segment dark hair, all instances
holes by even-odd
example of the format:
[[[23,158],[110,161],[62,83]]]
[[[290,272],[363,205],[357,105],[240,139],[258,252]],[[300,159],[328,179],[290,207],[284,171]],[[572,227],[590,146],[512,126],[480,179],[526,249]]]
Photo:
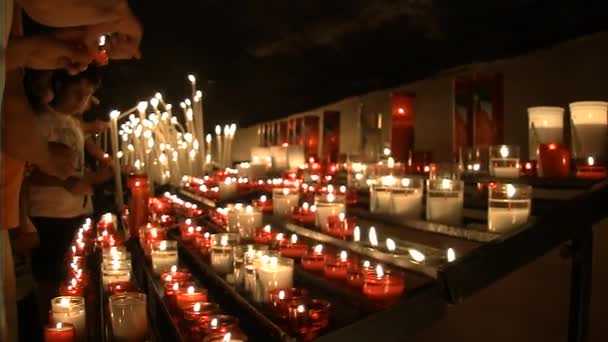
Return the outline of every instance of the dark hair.
[[[101,85],[101,74],[99,68],[93,66],[89,66],[86,70],[75,75],[70,75],[67,71],[63,70],[58,70],[54,71],[51,79],[51,83],[53,91],[56,94],[60,93],[66,86],[72,83],[78,82],[82,80],[85,80],[94,85],[97,90]]]

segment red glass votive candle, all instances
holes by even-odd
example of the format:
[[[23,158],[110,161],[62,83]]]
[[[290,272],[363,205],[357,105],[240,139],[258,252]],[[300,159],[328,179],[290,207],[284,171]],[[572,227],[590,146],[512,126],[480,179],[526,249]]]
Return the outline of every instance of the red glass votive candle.
[[[309,271],[316,272],[322,272],[324,267],[325,261],[325,256],[322,250],[322,245],[316,245],[313,250],[309,250],[307,253],[302,256],[301,261],[302,268]]]
[[[163,283],[164,284],[172,282],[177,282],[182,284],[190,280],[191,275],[187,270],[183,269],[178,269],[177,266],[172,266],[170,270],[162,273],[160,278]]]
[[[317,299],[313,299],[311,300],[297,300],[290,303],[288,310],[288,321],[290,329],[293,333],[303,336],[304,340],[312,340],[318,333],[329,325],[331,305],[328,301]]]
[[[340,215],[329,216],[327,219],[328,225],[327,233],[333,236],[341,238],[345,238],[353,236],[354,230],[356,226],[356,220],[354,217],[346,218],[342,212]]]
[[[233,331],[222,333],[217,333],[207,336],[203,340],[203,342],[247,342],[248,340],[246,336],[242,332],[238,330],[233,330]]]
[[[186,230],[181,232],[181,236],[184,243],[189,244],[194,244],[194,243],[196,236],[201,235],[202,229],[202,227],[199,227],[189,226]]]
[[[346,251],[341,251],[339,255],[335,256],[328,256],[325,258],[324,273],[325,277],[330,279],[341,280],[345,280],[347,277],[347,270],[351,262]]]
[[[289,304],[294,300],[301,300],[306,298],[308,293],[306,289],[294,288],[289,289],[274,289],[269,291],[269,303],[272,313],[277,317],[282,319],[286,319],[289,314]]]
[[[139,289],[129,282],[115,282],[117,283],[112,283],[108,284],[108,296],[109,296],[130,292],[139,292]]]
[[[176,293],[176,303],[178,308],[183,311],[188,305],[193,304],[199,302],[207,302],[208,297],[207,294],[207,289],[197,288],[191,285],[186,288],[182,287],[182,289]]]
[[[73,324],[58,322],[58,323],[50,324],[46,326],[44,334],[44,338],[45,342],[75,342],[75,330]]]
[[[586,179],[601,179],[606,178],[607,172],[605,167],[595,165],[595,161],[593,157],[587,157],[587,165],[577,166],[576,176],[577,178]]]
[[[564,144],[550,143],[548,144],[539,144],[538,149],[538,174],[540,177],[555,178],[565,178],[569,176],[570,172],[570,163],[571,159],[569,150]]]
[[[211,316],[219,314],[219,307],[217,304],[209,302],[196,302],[198,303],[193,303],[185,307],[183,311],[184,325],[189,332],[195,336],[199,336],[202,332],[200,321],[208,321]]]
[[[270,200],[264,195],[262,195],[259,200],[254,200],[253,203],[254,208],[255,208],[265,213],[269,213],[273,211],[273,203],[271,198]]]
[[[272,232],[270,224],[260,228],[256,229],[254,233],[254,240],[256,244],[262,244],[267,245],[272,243],[276,238],[276,233]]]
[[[182,290],[194,285],[193,283],[189,283],[185,284],[173,281],[171,282],[165,283],[164,287],[165,291],[165,299],[169,307],[174,311],[178,310],[177,299],[177,294]]]
[[[62,296],[69,296],[84,297],[84,289],[78,282],[75,278],[71,278],[73,279],[69,282],[61,285],[59,289],[59,295]]]
[[[371,299],[380,300],[389,300],[400,296],[405,291],[405,284],[404,275],[402,272],[390,270],[384,270],[379,264],[376,268],[375,272],[367,272],[364,276],[363,293]]]
[[[353,287],[360,288],[363,286],[364,280],[365,275],[370,272],[374,272],[370,262],[366,260],[361,263],[356,263],[358,262],[351,263],[347,269],[347,279],[346,277],[347,284]]]
[[[297,241],[298,239],[296,234],[292,234],[289,241],[282,240],[279,244],[279,251],[281,256],[290,258],[297,259],[301,258],[304,254],[306,254],[309,247],[306,243],[298,243]]]
[[[202,253],[200,254],[206,255],[210,254],[211,248],[211,235],[209,232],[205,232],[205,233],[197,235],[195,238],[195,247]]]
[[[202,329],[202,333],[206,336],[218,333],[224,333],[236,330],[238,330],[238,319],[235,317],[227,315],[213,315],[206,319],[201,319],[200,323],[199,323]]]
[[[311,225],[315,223],[316,219],[315,207],[310,207],[306,202],[299,208],[295,209],[294,213],[291,218],[295,221],[305,225]]]
[[[145,224],[148,218],[148,201],[150,193],[149,186],[149,180],[147,175],[129,175],[128,180],[128,184],[131,194],[129,205],[130,220],[129,224],[130,230],[130,236],[137,237],[138,233],[138,227]]]

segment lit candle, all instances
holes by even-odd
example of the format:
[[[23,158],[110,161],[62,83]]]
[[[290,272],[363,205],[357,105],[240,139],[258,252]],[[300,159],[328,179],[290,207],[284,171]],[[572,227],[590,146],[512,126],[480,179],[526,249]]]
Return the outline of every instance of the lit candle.
[[[107,288],[109,297],[110,296],[129,292],[137,292],[138,290],[132,283],[128,282],[115,282],[117,283],[112,283],[108,284],[108,288]]]
[[[528,114],[529,136],[529,160],[536,160],[537,156],[537,149],[539,144],[555,143],[560,144],[563,142],[563,138],[564,108],[560,107],[542,106],[536,107],[528,107]]]
[[[110,113],[111,122],[112,148],[112,158],[117,161],[119,160],[118,155],[118,133],[117,122],[120,112],[115,110]],[[115,165],[114,168],[115,193],[115,202],[120,211],[124,205],[123,200],[122,180],[121,175],[121,168]]]
[[[424,192],[422,179],[402,178],[400,184],[400,186],[396,187],[391,190],[391,196],[390,213],[396,215],[408,218],[417,219],[421,218],[423,210],[423,202],[422,197]]]
[[[45,329],[44,337],[46,342],[75,342],[75,334],[74,325],[67,323],[58,322],[53,324],[49,324]]]
[[[262,300],[266,303],[269,299],[269,292],[274,289],[279,288],[289,288],[293,287],[293,275],[294,263],[292,259],[277,257],[269,257],[265,256],[257,260],[254,264],[256,272],[256,277]]]
[[[217,333],[204,337],[206,338],[202,341],[205,342],[247,342],[247,337],[244,335],[239,331],[233,331],[229,332],[221,333]]]
[[[176,301],[177,307],[183,311],[188,305],[193,304],[199,302],[207,302],[208,297],[207,296],[207,289],[196,288],[195,286],[190,286],[186,288],[186,291],[181,291],[177,292],[176,297]]]
[[[331,305],[328,301],[317,299],[313,299],[311,300],[303,300],[293,301],[289,306],[288,313],[289,311],[288,320],[289,326],[292,332],[303,337],[304,340],[313,340],[319,332],[328,327],[330,318],[330,313]]]
[[[538,174],[540,177],[555,178],[565,178],[569,176],[570,172],[570,154],[567,147],[563,144],[551,143],[546,144],[538,144]]]
[[[262,212],[254,209],[252,206],[246,206],[245,209],[236,213],[236,222],[235,226],[241,238],[247,240],[253,240],[254,236],[255,229],[262,226]]]
[[[606,146],[608,146],[608,116],[607,114],[608,102],[598,101],[582,101],[570,103],[570,110],[572,123],[571,127],[572,151],[575,158],[581,160],[589,156],[593,156],[602,161],[606,159]]]
[[[586,161],[586,165],[579,166],[577,167],[576,176],[577,178],[586,179],[601,179],[606,178],[607,172],[605,167],[601,166],[595,165],[595,160],[593,156],[589,156]]]
[[[299,207],[292,217],[295,221],[305,225],[311,225],[315,223],[316,219],[316,206],[314,205],[310,206],[307,202],[304,202],[300,208]]]
[[[279,245],[279,249],[281,256],[296,259],[300,258],[306,253],[308,249],[308,245],[304,243],[298,243],[298,237],[296,234],[292,234],[290,240],[286,242]]]
[[[178,256],[177,241],[169,240],[162,240],[164,241],[159,241],[153,244],[151,256],[152,260],[153,271],[159,275],[163,272],[170,270],[172,266],[178,264]]]
[[[168,271],[161,273],[161,280],[163,283],[170,282],[178,282],[183,283],[189,280],[191,276],[191,275],[187,270],[183,269],[178,269],[177,265],[172,265]]]
[[[273,202],[272,200],[268,200],[266,195],[261,195],[259,199],[254,201],[254,207],[259,210],[265,213],[272,212],[273,210]]]
[[[490,147],[490,152],[489,167],[491,175],[500,178],[519,178],[519,146],[511,146],[501,145],[499,146],[494,146]]]
[[[360,263],[355,262],[351,263],[347,269],[347,284],[353,287],[362,288],[365,276],[368,272],[373,272],[373,269],[369,260],[365,260]]]
[[[288,311],[289,305],[292,301],[296,301],[305,299],[308,294],[306,289],[293,288],[287,289],[278,289],[280,288],[269,291],[269,302],[272,312],[277,318],[282,319],[286,319],[288,316]]]
[[[121,294],[114,295],[109,298],[110,313],[113,337],[118,341],[145,341],[148,334],[148,323],[147,312],[146,295],[142,293],[130,292]]]
[[[213,335],[219,333],[225,333],[233,331],[238,328],[238,319],[235,317],[227,315],[214,315],[210,316],[209,320],[202,322],[203,335]]]
[[[530,214],[532,189],[529,185],[509,184],[499,184],[489,187],[488,214],[488,230],[495,232],[505,232],[522,226],[528,221]]]
[[[62,296],[51,299],[51,315],[53,322],[59,322],[72,324],[74,328],[76,336],[76,341],[86,341],[86,318],[85,301],[83,297],[67,296]]]
[[[317,215],[317,226],[321,228],[322,230],[326,230],[328,226],[327,218],[330,216],[336,216],[340,214],[345,212],[345,207],[344,203],[340,203],[336,202],[336,198],[334,194],[330,193],[324,197],[320,197],[315,200],[315,204]]]
[[[314,247],[312,251],[308,251],[305,255],[302,256],[301,264],[303,269],[314,272],[319,272],[323,271],[325,259],[325,255],[323,253],[323,245],[319,244]]]
[[[267,225],[261,228],[257,228],[255,233],[254,238],[255,243],[262,244],[266,245],[272,243],[276,236],[276,233],[272,232],[271,225]]]
[[[329,216],[327,219],[327,234],[338,237],[343,239],[349,237],[353,235],[356,224],[356,220],[354,217],[346,218],[345,213],[340,213],[336,216]]]
[[[236,244],[238,244],[238,234],[225,233],[223,234],[215,234],[211,235],[212,246],[211,253],[211,266],[218,274],[227,274],[232,272],[233,262],[233,249]]]
[[[183,311],[184,320],[192,335],[195,336],[199,336],[201,332],[200,326],[200,322],[209,320],[211,316],[219,314],[220,310],[218,305],[214,303],[206,302],[196,302],[185,307]]]
[[[273,191],[273,213],[278,216],[285,217],[291,214],[296,206],[297,207],[299,199],[299,194],[297,189],[282,188],[274,188]]]
[[[131,268],[124,264],[116,263],[109,266],[102,266],[102,282],[106,289],[108,285],[112,283],[123,282],[129,282],[131,279]]]
[[[377,213],[390,213],[391,209],[391,191],[397,180],[392,176],[387,176],[381,177],[380,181],[378,185],[373,185],[370,189],[370,211]]]
[[[349,260],[348,255],[346,251],[341,251],[338,256],[328,257],[325,260],[324,273],[326,278],[341,280],[345,280],[347,277],[347,269],[351,262]]]
[[[388,270],[384,270],[381,265],[378,265],[375,272],[369,272],[365,274],[363,288],[363,293],[371,299],[382,300],[392,299],[401,295],[405,289],[405,283],[403,273]]]
[[[446,179],[439,179],[437,180],[427,180],[427,197],[426,218],[430,221],[448,225],[459,226],[462,222],[463,200],[463,182]]]
[[[231,177],[227,177],[224,181],[219,183],[219,198],[222,199],[229,199],[235,197],[237,194],[237,182],[233,181]]]

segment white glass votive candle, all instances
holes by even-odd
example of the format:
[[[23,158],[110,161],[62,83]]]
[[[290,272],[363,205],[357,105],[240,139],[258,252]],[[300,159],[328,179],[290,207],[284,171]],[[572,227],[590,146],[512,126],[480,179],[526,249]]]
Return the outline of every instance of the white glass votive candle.
[[[227,226],[227,230],[230,232],[238,232],[237,223],[237,221],[238,213],[245,209],[242,203],[237,203],[235,204],[231,204],[227,205],[226,210],[227,208],[227,220],[226,218]]]
[[[387,213],[387,214],[391,212],[391,192],[393,188],[397,182],[397,178],[391,175],[387,175],[379,178],[370,188],[370,212],[379,213]]]
[[[245,240],[253,240],[255,229],[263,226],[262,222],[263,216],[262,211],[255,209],[251,206],[247,206],[244,210],[238,211],[236,214],[236,229],[241,238]]]
[[[490,147],[490,154],[489,165],[490,175],[499,178],[518,178],[520,171],[519,156],[520,151],[519,146],[498,145]]]
[[[254,265],[256,272],[256,281],[258,287],[259,285],[260,298],[263,302],[267,302],[270,291],[277,288],[285,288],[289,289],[293,287],[293,279],[294,261],[293,259],[266,255],[254,261]]]
[[[222,199],[226,199],[235,197],[237,193],[237,182],[232,180],[232,178],[228,177],[224,180],[224,181],[219,183],[219,198]]]
[[[294,208],[298,206],[299,198],[299,193],[297,189],[283,188],[274,188],[273,191],[273,214],[279,216],[284,217],[288,216],[292,214]]]
[[[109,264],[102,264],[102,283],[106,289],[108,284],[120,282],[129,282],[131,279],[131,263],[126,264],[119,262],[115,263]]]
[[[518,228],[524,225],[528,220],[530,215],[532,187],[528,185],[518,184],[498,184],[489,187],[488,218],[488,227],[490,231],[497,232],[503,232]]]
[[[112,331],[115,341],[145,341],[148,331],[148,325],[146,295],[142,293],[130,292],[110,296],[109,301]]]
[[[571,129],[572,149],[574,158],[579,159],[587,158],[589,156],[593,156],[600,160],[605,160],[607,155],[608,133],[608,102],[596,101],[585,101],[581,102],[574,102],[569,104],[571,115],[572,125]]]
[[[212,267],[218,274],[227,274],[232,272],[233,264],[233,249],[239,242],[239,238],[238,234],[230,233],[211,234],[211,253],[210,258]]]
[[[316,210],[317,226],[324,230],[328,229],[328,217],[333,216],[337,216],[345,213],[345,203],[336,201],[336,196],[332,193],[330,193],[325,195],[315,196],[315,204]]]
[[[248,264],[252,264],[252,263],[257,251],[267,251],[269,247],[267,245],[248,244],[244,245],[238,245],[233,248],[233,268],[234,282],[236,286],[243,287],[244,283],[245,265]]]
[[[398,215],[403,217],[415,219],[420,219],[422,215],[423,205],[423,180],[419,178],[401,178],[399,185],[391,190],[391,196],[390,213],[394,215]]]
[[[178,246],[177,241],[173,240],[163,240],[153,243],[152,248],[151,255],[153,270],[156,274],[160,274],[167,271],[171,269],[171,267],[178,264]]]
[[[564,108],[560,107],[542,106],[528,108],[529,136],[529,160],[536,160],[538,144],[549,143],[563,143],[563,130]]]
[[[256,270],[257,260],[263,257],[280,257],[280,252],[275,250],[265,250],[261,249],[259,250],[249,251],[244,254],[243,263],[244,274],[243,275],[243,285],[245,292],[247,292],[255,302],[263,302],[263,296],[259,285],[257,281],[257,274]]]
[[[86,340],[87,333],[86,330],[86,316],[85,301],[83,297],[67,296],[59,296],[61,297],[56,297],[51,300],[51,316],[54,323],[60,322],[72,324],[74,327],[76,335],[76,340],[80,342]]]
[[[427,220],[448,225],[458,226],[462,223],[463,207],[463,191],[464,185],[462,181],[446,179],[437,179],[435,180],[427,180],[427,192],[426,215]]]

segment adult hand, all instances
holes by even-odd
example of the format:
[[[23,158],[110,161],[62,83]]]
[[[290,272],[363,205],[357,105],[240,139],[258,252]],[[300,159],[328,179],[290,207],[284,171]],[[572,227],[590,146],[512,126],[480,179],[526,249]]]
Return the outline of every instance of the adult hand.
[[[46,70],[65,69],[72,74],[76,74],[86,69],[93,58],[88,52],[84,43],[84,31],[75,29],[67,29],[59,32],[22,38],[22,44],[26,44],[25,51],[24,62],[26,67],[37,70]]]
[[[74,156],[74,152],[69,148],[63,144],[50,142],[48,145],[48,155],[47,160],[37,165],[41,170],[47,174],[63,180],[67,179],[75,170],[73,164]]]
[[[67,27],[91,25],[118,19],[130,11],[127,0],[16,0],[31,18],[38,22],[47,26],[56,27]]]
[[[92,54],[98,49],[98,41],[100,36],[107,35],[105,48],[108,54],[111,59],[137,59],[141,58],[140,45],[143,34],[143,27],[137,18],[131,13],[130,13],[114,21],[90,26],[85,28],[86,34],[86,44]]]

